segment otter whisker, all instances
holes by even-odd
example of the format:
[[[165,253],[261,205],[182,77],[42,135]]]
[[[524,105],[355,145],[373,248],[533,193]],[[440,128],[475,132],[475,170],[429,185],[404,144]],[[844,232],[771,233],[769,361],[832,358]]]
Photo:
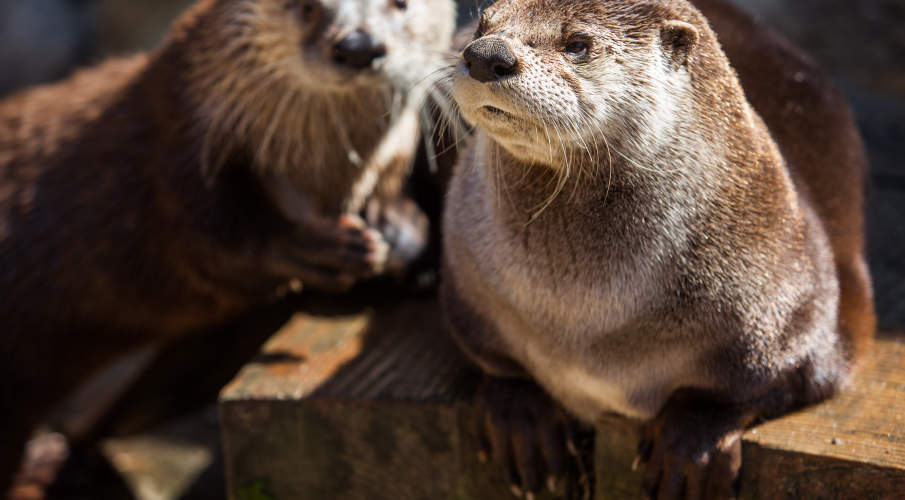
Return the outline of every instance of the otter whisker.
[[[428,163],[428,169],[432,174],[436,174],[440,171],[437,159],[436,149],[434,144],[431,124],[433,121],[429,111],[423,107],[419,112],[419,123],[421,130],[421,140],[425,150]]]
[[[579,130],[582,125],[580,122],[580,117],[571,117],[569,125],[569,131],[573,139],[573,141],[577,143],[580,149],[582,149],[587,153],[588,163],[592,165],[594,161],[594,158],[586,141],[579,132]],[[582,161],[579,161],[580,170],[579,175],[587,175],[589,166]],[[575,186],[576,190],[578,185],[576,182]],[[572,197],[574,198],[574,188]]]
[[[434,90],[446,93],[446,97],[435,92],[431,94],[436,98],[434,103],[440,113],[440,117],[437,124],[442,126],[439,133],[444,136],[452,129],[454,143],[448,146],[438,153],[441,155],[458,148],[468,135],[466,131],[458,104],[451,96],[451,91],[442,87],[434,87]]]
[[[258,151],[255,158],[263,164],[270,158],[270,151],[273,146],[274,134],[282,123],[288,108],[288,104],[293,100],[293,93],[286,91],[280,99],[272,116],[271,121],[260,143]]]
[[[448,118],[441,114],[439,121],[443,123],[438,132],[437,126],[434,129],[434,137],[447,137],[452,131],[452,143],[444,147],[441,151],[437,152],[437,156],[443,155],[453,150],[459,149],[460,145],[469,135],[463,123],[460,112],[457,108],[444,112],[456,114],[453,118]]]
[[[437,69],[429,73],[408,87],[405,91],[410,92],[414,89],[425,83],[427,87],[432,87],[439,79],[450,77],[450,73],[455,70],[455,65],[451,66],[448,66]]]
[[[594,148],[594,153],[591,152],[590,147],[587,140],[580,131],[590,129],[591,125],[590,121],[583,111],[575,118],[575,133],[584,145],[588,154],[588,158],[587,166],[582,162],[582,175],[587,175],[596,180],[599,171],[597,167],[600,155],[599,146],[596,141],[590,141]]]
[[[340,142],[345,151],[349,152],[350,158],[354,163],[358,153],[355,149],[348,135],[344,121],[340,118],[343,116],[341,112],[337,112],[335,103],[332,99],[325,102],[328,119],[328,123],[330,128]],[[362,159],[358,158],[359,162]],[[359,164],[358,166],[363,166]]]
[[[210,112],[209,123],[201,124],[205,129],[205,135],[202,141],[201,156],[201,169],[204,176],[209,179],[215,174],[226,160],[237,139],[244,138],[245,134],[240,126],[246,113],[241,96],[245,89],[253,84],[257,78],[267,73],[263,70],[252,73],[247,80],[243,81],[236,79],[224,79],[221,87],[213,95],[221,95],[223,100],[211,102],[208,98],[203,104]],[[211,156],[214,145],[218,140],[226,142],[221,144],[221,149],[215,160],[211,161]],[[245,96],[245,100],[253,100],[264,86],[260,86],[257,92]]]
[[[527,224],[534,222],[555,200],[563,190],[571,174],[571,166],[562,135],[557,124],[553,124],[553,129],[557,134],[563,154],[563,168],[556,169],[556,185],[551,195],[541,203],[541,205],[530,217]]]

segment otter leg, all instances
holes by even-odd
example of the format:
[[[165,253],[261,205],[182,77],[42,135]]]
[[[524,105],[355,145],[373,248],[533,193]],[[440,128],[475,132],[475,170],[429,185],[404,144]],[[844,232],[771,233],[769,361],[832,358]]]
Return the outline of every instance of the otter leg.
[[[365,203],[353,201],[351,209],[364,208],[365,219],[371,226],[379,230],[389,245],[387,271],[398,276],[403,275],[407,269],[425,250],[430,235],[428,219],[419,206],[405,195],[409,184],[414,155],[421,137],[421,125],[417,115],[422,106],[410,103],[387,132],[365,170],[376,172],[378,177],[372,191],[367,195]],[[358,195],[364,196],[366,190]]]
[[[589,498],[593,471],[587,456],[579,452],[589,440],[593,443],[593,433],[586,429],[540,387],[532,381],[524,379],[507,379],[485,376],[476,394],[474,429],[480,444],[480,459],[484,461],[490,458],[505,475],[515,496],[531,498],[545,488],[557,494],[567,485],[570,498]]]
[[[439,299],[449,332],[466,355],[481,368],[484,373],[498,378],[530,378],[529,374],[515,361],[505,354],[505,347],[498,342],[500,337],[491,322],[487,321],[469,305],[467,301],[463,300],[455,286],[450,279],[443,279],[439,288]],[[444,262],[443,276],[448,277],[453,275],[444,268],[448,265]]]
[[[688,499],[735,498],[741,460],[742,435],[744,430],[762,421],[778,417],[824,400],[834,395],[846,378],[847,368],[841,358],[831,357],[827,359],[807,358],[782,373],[768,385],[759,388],[742,386],[731,394],[688,388],[675,391],[656,417],[646,427],[645,437],[639,447],[639,461],[648,463],[643,482],[645,496],[652,499]],[[751,376],[740,376],[738,380],[752,380]]]
[[[545,487],[558,492],[564,484],[590,492],[591,469],[585,456],[578,457],[578,445],[589,432],[560,405],[535,383],[518,363],[508,358],[494,341],[500,337],[494,333],[492,324],[484,320],[460,297],[449,280],[443,280],[440,289],[441,303],[451,332],[462,349],[484,372],[484,378],[475,395],[473,430],[478,440],[481,460],[491,459],[502,471],[515,495],[531,498]],[[580,499],[588,495],[574,495]]]
[[[317,218],[309,220],[290,235],[278,239],[270,244],[265,253],[265,264],[275,273],[290,279],[300,279],[303,286],[330,291],[343,291],[351,287],[359,279],[369,277],[381,272],[385,265],[388,248],[386,243],[378,231],[367,227],[359,217],[346,215],[333,220]]]
[[[368,201],[365,211],[365,218],[368,224],[379,231],[389,246],[389,252],[387,257],[386,270],[394,274],[403,274],[408,266],[418,258],[427,246],[429,235],[429,222],[427,217],[416,203],[408,198],[396,197],[386,199],[381,197],[374,197]]]
[[[639,446],[639,462],[647,462],[643,483],[643,495],[650,499],[716,499],[735,498],[737,490],[737,480],[741,464],[741,453],[742,433],[750,423],[752,411],[730,403],[721,403],[701,391],[681,390],[675,393],[656,418],[646,426],[644,438]]]
[[[67,460],[69,456],[69,448],[65,437],[59,434],[45,434],[34,438],[26,445],[23,461],[9,496],[11,500],[19,500],[43,498],[47,496],[47,491],[54,483],[62,466]]]

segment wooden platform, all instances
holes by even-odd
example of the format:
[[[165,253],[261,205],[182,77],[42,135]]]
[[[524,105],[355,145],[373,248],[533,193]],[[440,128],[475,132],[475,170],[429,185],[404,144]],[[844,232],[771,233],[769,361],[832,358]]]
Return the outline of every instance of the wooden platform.
[[[513,498],[493,468],[478,462],[469,425],[471,412],[468,401],[477,377],[442,330],[438,307],[429,299],[388,305],[318,313],[298,313],[267,345],[257,361],[250,364],[221,392],[220,409],[230,495],[234,500],[307,499],[476,499]],[[853,388],[827,404],[766,424],[747,433],[744,444],[743,498],[837,498],[842,499],[905,498],[905,335],[886,335],[878,340],[870,360]],[[638,439],[638,423],[612,416],[599,424],[594,461],[596,472],[596,499],[639,498],[640,473],[630,471]]]

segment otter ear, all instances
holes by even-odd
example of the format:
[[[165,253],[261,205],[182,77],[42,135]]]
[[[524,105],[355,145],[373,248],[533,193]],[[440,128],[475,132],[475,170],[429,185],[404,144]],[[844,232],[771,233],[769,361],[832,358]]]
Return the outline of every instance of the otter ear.
[[[692,25],[682,21],[674,20],[664,21],[661,27],[661,43],[665,54],[670,61],[671,66],[675,71],[682,66],[686,65],[694,50],[697,45],[699,38],[698,30]]]

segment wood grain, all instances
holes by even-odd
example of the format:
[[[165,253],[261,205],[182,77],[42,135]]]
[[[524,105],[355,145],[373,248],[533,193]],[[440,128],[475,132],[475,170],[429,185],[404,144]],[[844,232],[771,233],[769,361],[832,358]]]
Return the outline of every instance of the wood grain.
[[[339,313],[298,313],[265,347],[260,358],[248,365],[222,392],[220,406],[230,494],[235,500],[298,499],[421,499],[428,498],[477,499],[512,498],[495,469],[477,461],[470,424],[473,417],[468,402],[478,377],[444,332],[437,304],[430,299],[380,305],[361,305]],[[905,334],[889,334],[881,337],[852,387],[828,403],[762,425],[745,435],[742,498],[905,498]],[[595,449],[596,499],[638,498],[640,473],[631,471],[640,423],[611,415],[599,423]]]

